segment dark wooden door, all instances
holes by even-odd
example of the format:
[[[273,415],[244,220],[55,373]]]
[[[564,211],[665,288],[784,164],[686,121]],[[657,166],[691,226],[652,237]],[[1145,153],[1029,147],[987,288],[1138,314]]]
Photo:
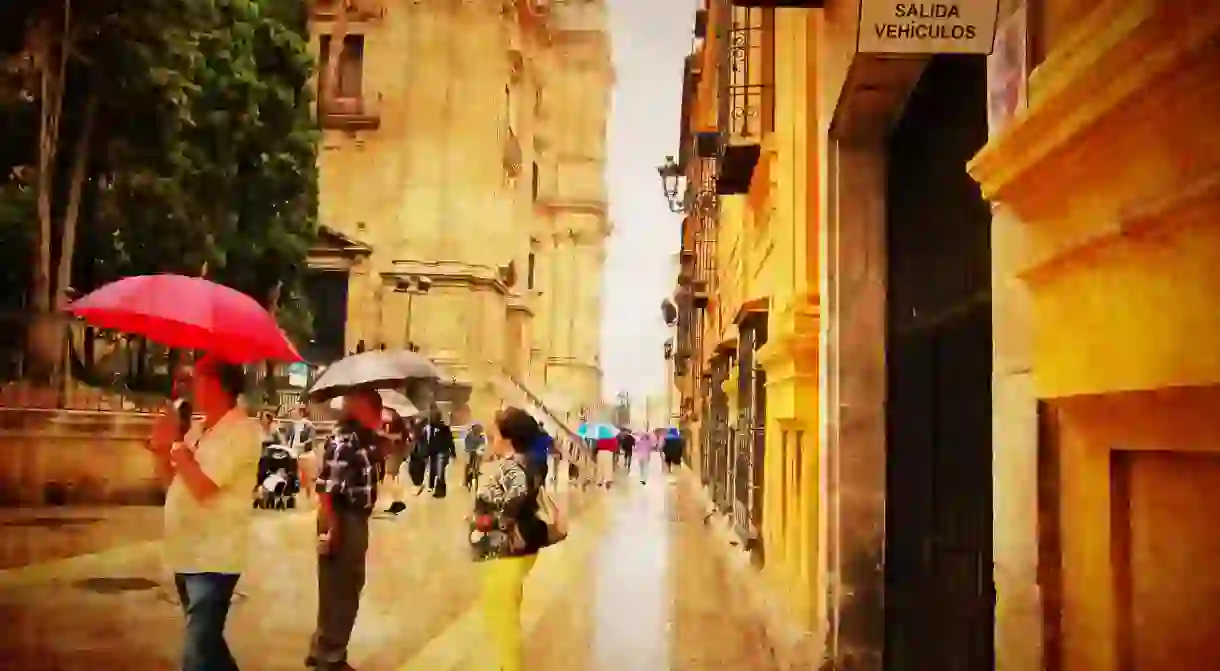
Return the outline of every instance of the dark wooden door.
[[[886,668],[895,671],[988,671],[993,668],[993,632],[994,590],[992,581],[990,211],[964,169],[966,161],[986,142],[985,61],[974,57],[935,57],[927,69],[891,139],[887,195],[887,251],[889,276],[887,306]]]

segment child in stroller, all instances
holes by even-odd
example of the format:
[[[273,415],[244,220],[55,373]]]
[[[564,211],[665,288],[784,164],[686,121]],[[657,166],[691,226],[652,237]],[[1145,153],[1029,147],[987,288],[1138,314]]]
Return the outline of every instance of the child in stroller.
[[[298,466],[297,461],[286,448],[280,445],[265,446],[260,462],[257,493],[254,504],[256,508],[280,510],[295,508],[295,500],[300,487]]]
[[[299,472],[297,459],[290,448],[282,443],[278,432],[273,430],[274,418],[273,413],[263,413],[264,433],[263,452],[260,458],[253,506],[256,508],[282,510],[295,508],[296,496],[300,489]]]

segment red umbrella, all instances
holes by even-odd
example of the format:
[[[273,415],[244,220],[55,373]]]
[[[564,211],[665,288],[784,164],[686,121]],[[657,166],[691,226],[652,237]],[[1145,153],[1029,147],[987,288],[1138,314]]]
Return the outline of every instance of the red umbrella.
[[[141,335],[166,346],[188,349],[201,349],[232,363],[246,363],[268,359],[295,362],[303,359],[277,324],[273,316],[252,298],[238,291],[201,278],[167,274],[128,277],[106,285],[70,304],[66,310],[96,326]]]

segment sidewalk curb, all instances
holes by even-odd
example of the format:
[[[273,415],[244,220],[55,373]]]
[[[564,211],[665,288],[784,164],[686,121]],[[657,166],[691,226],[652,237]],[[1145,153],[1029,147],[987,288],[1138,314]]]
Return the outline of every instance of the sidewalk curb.
[[[82,573],[91,572],[108,565],[142,559],[160,553],[164,540],[158,539],[118,546],[90,553],[45,561],[0,570],[0,589],[21,587],[44,584],[50,585],[62,580],[75,578]],[[281,524],[298,523],[304,520],[314,520],[313,516],[306,514],[294,514],[275,521]]]
[[[601,536],[605,510],[605,497],[597,496],[575,521],[570,537],[563,543],[540,553],[537,564],[531,571],[525,587],[526,597],[523,604],[522,621],[523,634],[527,637],[537,628],[545,614],[557,603],[561,594],[573,581]],[[485,649],[471,644],[483,630],[482,615],[478,601],[442,632],[433,638],[415,655],[398,667],[396,671],[456,671],[489,666]]]
[[[784,669],[817,669],[821,651],[820,637],[817,632],[807,630],[796,621],[787,609],[783,597],[758,569],[752,563],[749,554],[740,547],[740,539],[725,516],[718,511],[706,489],[692,470],[684,466],[681,471],[679,482],[688,489],[707,515],[707,525],[715,547],[738,582],[735,591],[762,623],[767,636]]]

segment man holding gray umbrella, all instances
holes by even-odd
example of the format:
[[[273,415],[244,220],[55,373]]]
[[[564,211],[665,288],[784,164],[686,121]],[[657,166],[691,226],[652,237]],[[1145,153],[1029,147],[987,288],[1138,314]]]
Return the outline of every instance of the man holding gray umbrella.
[[[319,401],[342,396],[344,417],[326,444],[316,486],[319,501],[318,528],[318,581],[319,591],[317,626],[305,664],[326,671],[352,671],[347,662],[347,649],[358,612],[361,593],[364,585],[368,539],[368,521],[377,499],[377,461],[382,458],[379,432],[382,422],[383,399],[378,390],[402,386],[408,379],[437,376],[435,367],[426,358],[411,352],[371,351],[348,357],[331,365],[304,394],[306,400]]]
[[[359,601],[365,581],[366,555],[369,541],[368,520],[377,499],[376,461],[383,400],[374,389],[357,389],[344,395],[344,417],[326,444],[316,486],[320,506],[318,518],[318,579],[319,593],[317,627],[306,664],[325,670],[346,671],[352,668],[347,663],[347,648],[359,608]]]

